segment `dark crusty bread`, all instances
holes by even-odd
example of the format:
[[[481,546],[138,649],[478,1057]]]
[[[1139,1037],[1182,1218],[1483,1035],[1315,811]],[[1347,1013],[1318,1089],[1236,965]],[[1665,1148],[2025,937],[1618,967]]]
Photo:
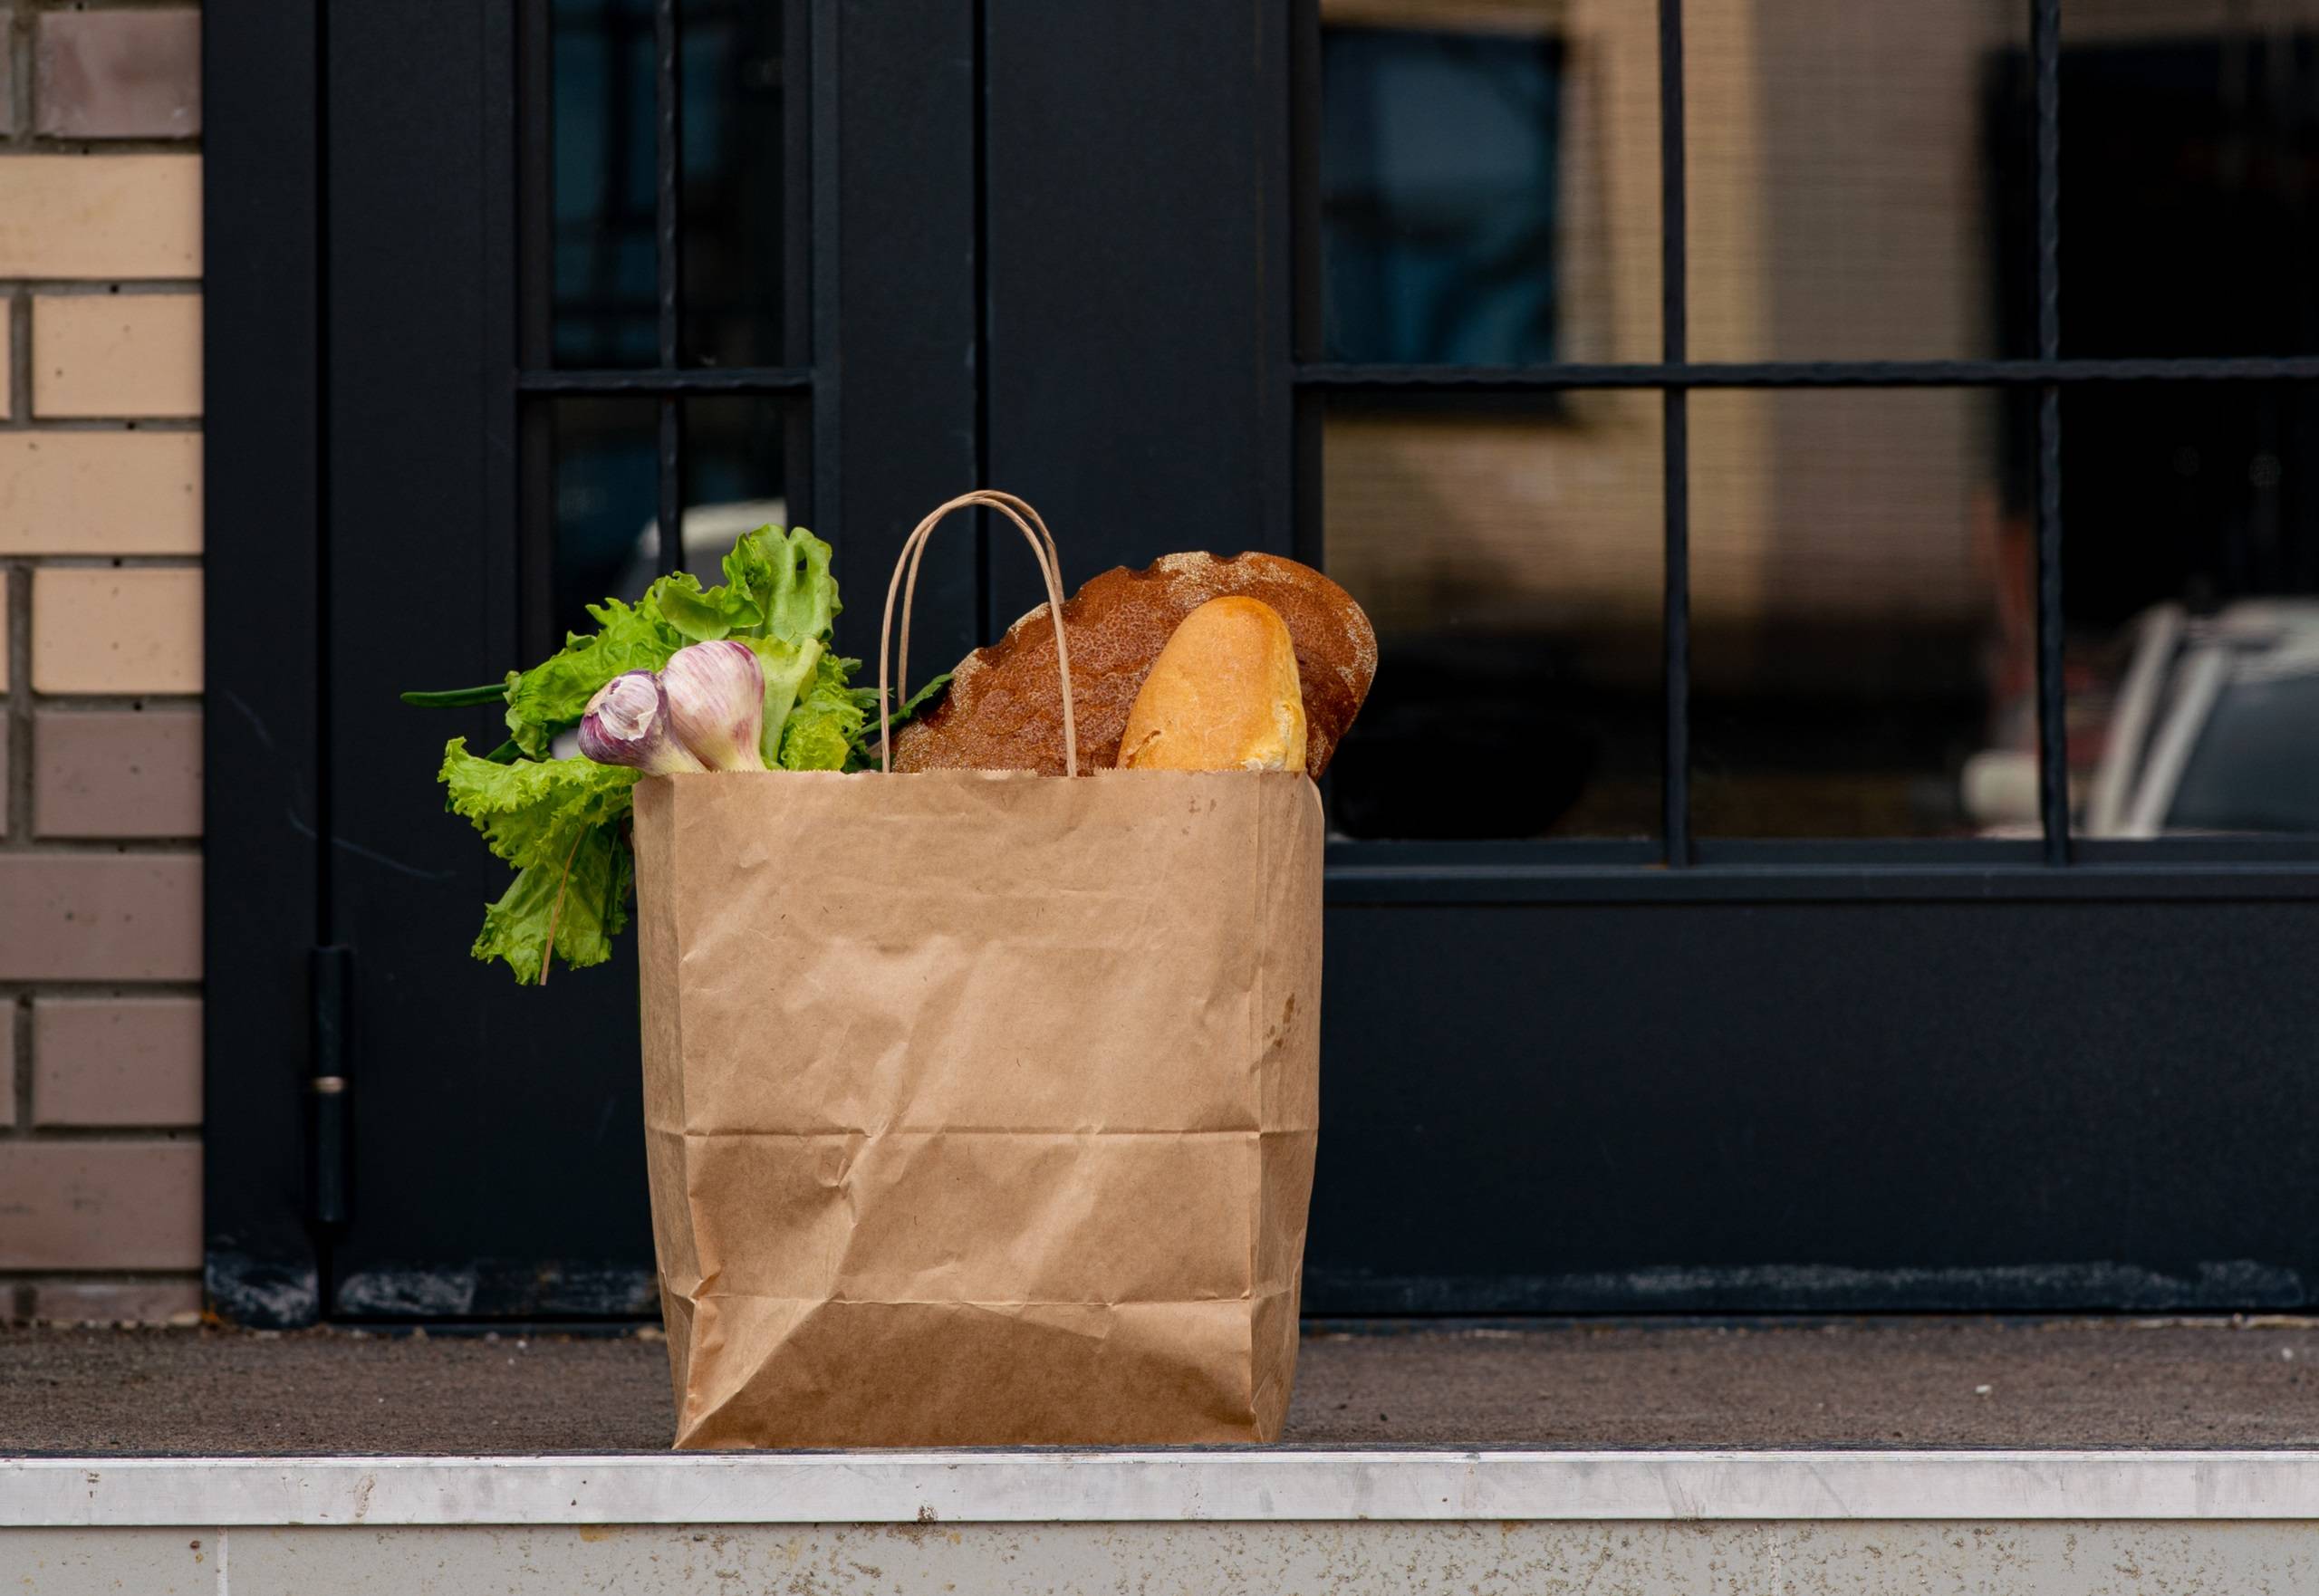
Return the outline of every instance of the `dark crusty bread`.
[[[1374,630],[1352,596],[1320,572],[1291,560],[1253,552],[1223,560],[1203,552],[1167,555],[1140,572],[1117,567],[1092,578],[1063,607],[1071,659],[1082,774],[1114,766],[1129,713],[1148,672],[1180,620],[1209,599],[1236,594],[1258,599],[1278,613],[1293,637],[1306,717],[1308,773],[1318,778],[1370,690],[1377,662]],[[895,732],[893,770],[1021,769],[1061,776],[1065,772],[1059,682],[1052,628],[1044,604],[1014,622],[999,643],[977,650],[958,665],[946,697],[930,713]]]

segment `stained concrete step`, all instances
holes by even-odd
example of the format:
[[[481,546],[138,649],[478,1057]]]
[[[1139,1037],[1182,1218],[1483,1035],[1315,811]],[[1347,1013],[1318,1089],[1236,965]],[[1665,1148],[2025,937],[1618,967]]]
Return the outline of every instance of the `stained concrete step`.
[[[0,1579],[41,1596],[126,1590],[228,1596],[565,1591],[1202,1591],[1715,1593],[1975,1590],[2078,1596],[2124,1591],[2303,1591],[2319,1583],[2319,1454],[2308,1451],[1484,1451],[1251,1448],[1138,1452],[999,1451],[454,1457],[27,1459],[0,1461]]]

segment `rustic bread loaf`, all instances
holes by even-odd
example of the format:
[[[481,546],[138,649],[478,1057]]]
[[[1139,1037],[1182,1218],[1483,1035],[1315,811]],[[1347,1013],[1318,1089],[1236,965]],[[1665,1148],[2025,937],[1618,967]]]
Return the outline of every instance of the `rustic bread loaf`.
[[[1306,769],[1318,778],[1365,698],[1376,669],[1376,639],[1368,619],[1347,592],[1316,570],[1278,556],[1251,553],[1224,560],[1200,552],[1168,555],[1139,572],[1116,567],[1090,580],[1063,607],[1070,652],[1082,774],[1115,766],[1130,709],[1155,660],[1184,617],[1212,599],[1234,594],[1257,599],[1278,613],[1293,639],[1306,723]],[[946,697],[930,713],[895,732],[893,768],[899,772],[954,768],[1027,770],[1064,774],[1059,675],[1045,604],[1015,621],[999,642],[977,651],[959,665]]]

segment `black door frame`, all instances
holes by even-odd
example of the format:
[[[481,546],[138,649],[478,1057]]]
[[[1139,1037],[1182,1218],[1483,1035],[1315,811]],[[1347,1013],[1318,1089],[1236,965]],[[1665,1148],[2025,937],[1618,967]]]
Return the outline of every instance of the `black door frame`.
[[[2056,0],[2026,0],[2034,24],[2042,323],[2036,358],[1981,362],[1700,365],[1684,343],[1680,0],[1660,0],[1667,341],[1661,362],[1496,370],[1346,368],[1314,359],[1309,131],[1316,77],[1313,1],[1207,0],[1153,9],[1066,5],[1062,0],[813,1],[817,524],[845,540],[850,571],[877,570],[917,511],[973,479],[1025,493],[1044,509],[1073,582],[1111,564],[1203,543],[1324,556],[1316,486],[1319,416],[1333,396],[1650,387],[1667,395],[1667,824],[1664,844],[1332,844],[1328,879],[1332,1136],[1323,1139],[1307,1306],[1324,1312],[2304,1308],[2319,1300],[2313,1115],[2299,1107],[2319,1001],[2296,974],[2315,942],[2319,843],[2071,843],[2061,783],[2061,397],[2073,384],[2319,379],[2319,361],[2074,361],[2061,357]],[[318,220],[390,172],[394,146],[351,121],[406,101],[447,68],[505,87],[478,173],[505,264],[513,193],[479,174],[513,168],[512,0],[461,31],[404,27],[398,48],[336,7],[288,22],[254,0],[216,0],[207,12],[209,1081],[207,1183],[211,1299],[226,1318],[303,1322],[322,1312],[319,1253],[307,1218],[304,1136],[317,1046],[305,995],[312,950],[332,941],[332,682],[294,662],[328,657],[331,538],[354,534],[329,466],[346,421],[329,332],[362,288],[332,263]],[[2038,393],[2042,842],[1779,844],[1696,841],[1689,833],[1685,726],[1688,393],[1701,387],[2026,385]],[[927,657],[958,651],[1030,603],[1030,584],[1003,555],[956,563]],[[492,453],[464,522],[513,515],[518,404],[513,356],[477,362],[485,442]],[[513,268],[489,281],[454,262],[425,291],[455,298],[514,351]],[[363,72],[382,87],[369,106],[332,101],[322,86],[360,36]],[[247,594],[267,594],[268,626],[250,626]],[[369,410],[444,397],[376,393]]]

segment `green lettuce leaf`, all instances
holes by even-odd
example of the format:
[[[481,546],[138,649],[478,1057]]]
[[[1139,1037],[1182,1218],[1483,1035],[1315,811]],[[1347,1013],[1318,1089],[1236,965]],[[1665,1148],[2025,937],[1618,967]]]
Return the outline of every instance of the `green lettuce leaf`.
[[[816,663],[813,678],[788,718],[780,746],[779,765],[787,771],[860,769],[862,762],[864,728],[875,706],[875,691],[851,689],[846,683],[861,661],[823,653]]]
[[[499,902],[490,906],[472,951],[478,959],[504,958],[523,985],[544,979],[551,948],[575,967],[600,964],[610,957],[610,937],[624,928],[631,859],[619,824],[630,812],[637,771],[579,759],[497,764],[468,755],[462,737],[447,744],[439,778],[448,786],[450,808],[473,822],[496,856],[517,868],[517,876]]]
[[[842,611],[836,582],[831,573],[832,546],[801,527],[784,531],[768,525],[745,535],[722,562],[728,587],[747,594],[760,614],[755,635],[774,637],[798,646],[815,639],[827,643],[835,616]]]
[[[658,580],[648,591],[646,601],[653,605],[667,622],[688,641],[713,641],[757,628],[764,618],[746,588],[722,586],[703,590],[697,577],[688,572],[677,572]]]
[[[776,764],[784,730],[803,692],[814,677],[819,663],[827,657],[823,640],[812,638],[800,644],[770,636],[738,639],[756,653],[764,679],[761,749],[769,765]]]
[[[519,869],[544,865],[560,869],[583,831],[615,823],[629,814],[637,770],[576,758],[499,764],[467,753],[464,737],[448,742],[438,777],[447,787],[449,809],[471,821],[496,856]]]
[[[502,899],[486,909],[484,925],[470,951],[478,960],[504,959],[520,985],[540,984],[546,980],[551,953],[575,969],[602,964],[611,957],[611,938],[625,929],[632,872],[632,856],[614,826],[592,827],[582,833],[567,862],[535,864],[521,870]]]

